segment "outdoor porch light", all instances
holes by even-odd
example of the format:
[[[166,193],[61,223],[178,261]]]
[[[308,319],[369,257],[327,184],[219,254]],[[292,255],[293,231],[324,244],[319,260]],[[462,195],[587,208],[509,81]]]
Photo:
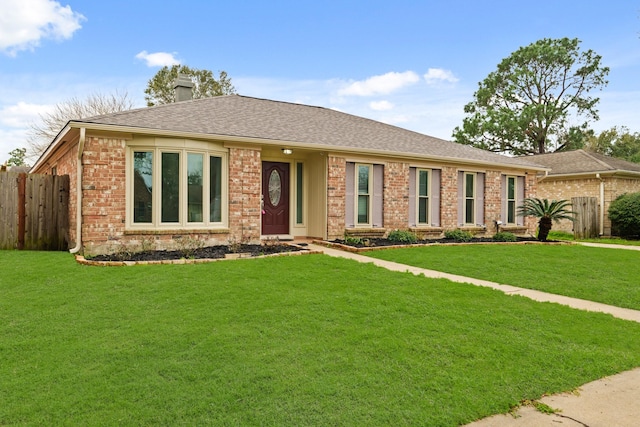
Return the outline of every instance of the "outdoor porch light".
[[[293,150],[289,148],[283,148],[282,150],[283,154],[287,155],[291,155],[293,152]]]

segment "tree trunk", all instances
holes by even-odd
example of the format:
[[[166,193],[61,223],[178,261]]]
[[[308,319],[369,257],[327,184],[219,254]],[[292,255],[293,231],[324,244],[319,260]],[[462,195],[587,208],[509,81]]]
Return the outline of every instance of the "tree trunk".
[[[552,227],[552,222],[551,218],[542,217],[539,222],[538,239],[540,241],[546,242],[547,240],[548,235]]]

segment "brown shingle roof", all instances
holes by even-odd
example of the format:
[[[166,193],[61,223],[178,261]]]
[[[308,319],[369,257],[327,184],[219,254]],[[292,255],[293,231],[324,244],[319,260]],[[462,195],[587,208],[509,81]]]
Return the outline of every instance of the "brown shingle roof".
[[[579,150],[536,155],[528,158],[536,163],[547,167],[551,169],[548,175],[565,175],[591,173],[620,172],[631,172],[640,173],[640,164],[630,162],[620,159],[580,149]]]
[[[116,113],[79,120],[74,122],[114,125],[161,131],[186,132],[197,134],[249,138],[315,145],[321,148],[386,151],[391,154],[414,155],[506,165],[537,169],[543,169],[528,159],[508,157],[418,133],[372,120],[325,108],[235,95],[229,95],[176,103]]]

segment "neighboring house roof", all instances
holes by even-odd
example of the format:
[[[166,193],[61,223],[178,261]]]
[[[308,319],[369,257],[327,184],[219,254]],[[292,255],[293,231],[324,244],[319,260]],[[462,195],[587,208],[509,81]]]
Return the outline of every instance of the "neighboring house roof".
[[[529,158],[536,163],[547,167],[551,169],[547,176],[568,176],[573,175],[596,174],[596,173],[607,174],[617,173],[622,174],[636,174],[640,175],[640,164],[630,162],[620,159],[580,149],[579,150],[536,155]]]
[[[129,132],[172,133],[184,133],[194,136],[245,139],[263,143],[286,144],[299,147],[368,152],[393,155],[401,155],[485,164],[494,164],[537,170],[546,169],[528,159],[504,156],[487,151],[429,136],[372,120],[325,108],[235,95],[227,95],[155,106],[71,121],[71,127],[99,125],[109,125]]]

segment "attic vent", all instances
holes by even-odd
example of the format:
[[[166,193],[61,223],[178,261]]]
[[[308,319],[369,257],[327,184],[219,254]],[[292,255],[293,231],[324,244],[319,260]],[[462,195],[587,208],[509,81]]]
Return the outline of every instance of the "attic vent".
[[[174,88],[175,94],[175,98],[176,102],[184,101],[192,99],[192,89],[194,85],[189,76],[184,74],[179,74],[175,82]]]

